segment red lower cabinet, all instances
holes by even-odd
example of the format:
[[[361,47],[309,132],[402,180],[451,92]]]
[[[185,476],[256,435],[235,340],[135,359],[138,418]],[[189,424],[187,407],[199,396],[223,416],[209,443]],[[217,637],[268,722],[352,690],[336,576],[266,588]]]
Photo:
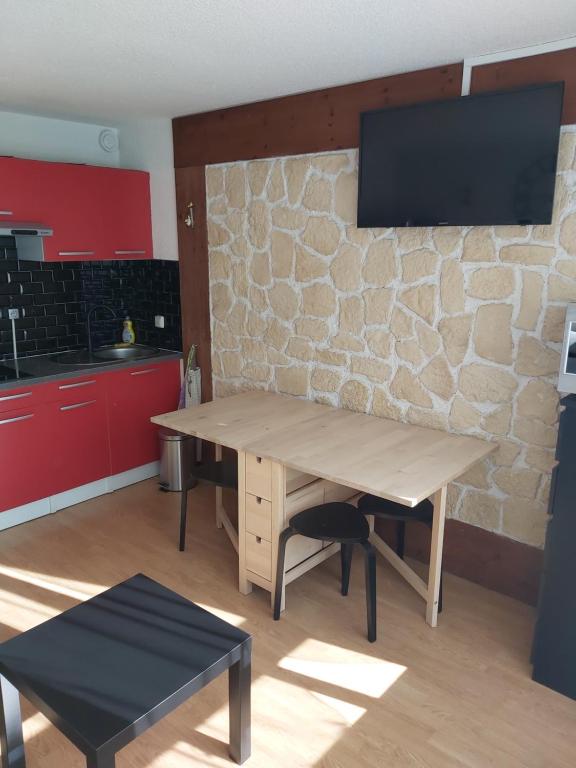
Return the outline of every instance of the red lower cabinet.
[[[54,491],[54,476],[51,458],[56,446],[51,444],[47,405],[36,404],[27,408],[2,412],[0,416],[0,511],[20,506],[51,495]]]
[[[52,403],[49,407],[49,417],[51,430],[57,438],[57,449],[52,451],[52,457],[54,476],[54,493],[59,493],[104,478],[110,474],[108,437],[106,426],[106,401],[103,393],[95,395],[89,399],[71,398],[63,402]]]
[[[159,458],[158,427],[150,423],[150,416],[177,409],[180,384],[180,360],[171,360],[163,362],[48,383],[15,390],[6,390],[0,397],[0,512],[27,504],[154,461]]]
[[[158,427],[149,421],[152,416],[175,410],[178,406],[180,383],[180,362],[176,360],[167,362],[118,371],[107,375],[106,380],[107,390],[111,464],[111,474],[117,474],[159,459]]]

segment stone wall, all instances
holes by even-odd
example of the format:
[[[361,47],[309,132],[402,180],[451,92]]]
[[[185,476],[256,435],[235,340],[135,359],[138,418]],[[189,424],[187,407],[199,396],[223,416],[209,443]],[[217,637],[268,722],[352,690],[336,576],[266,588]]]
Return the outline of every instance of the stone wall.
[[[376,415],[497,441],[500,450],[449,488],[450,516],[521,541],[542,547],[558,417],[558,397],[555,387],[566,302],[576,301],[576,126],[562,132],[554,221],[551,226],[360,230],[354,226],[357,188],[357,151],[227,164],[207,168],[207,180],[214,388],[216,397],[251,388],[270,389]]]

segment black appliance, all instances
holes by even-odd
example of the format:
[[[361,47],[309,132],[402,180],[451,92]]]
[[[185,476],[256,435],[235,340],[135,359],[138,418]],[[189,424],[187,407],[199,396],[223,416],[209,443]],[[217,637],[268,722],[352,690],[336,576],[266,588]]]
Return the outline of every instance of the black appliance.
[[[409,227],[455,225],[547,224],[551,222],[564,85],[559,82],[510,91],[480,94],[447,100],[368,112],[361,115],[358,208],[358,227]]]
[[[569,395],[561,400],[564,409],[560,415],[559,431],[556,455],[558,463],[553,472],[549,511],[551,515],[547,530],[545,553],[537,620],[532,653],[533,679],[576,700],[576,471],[576,395]]]

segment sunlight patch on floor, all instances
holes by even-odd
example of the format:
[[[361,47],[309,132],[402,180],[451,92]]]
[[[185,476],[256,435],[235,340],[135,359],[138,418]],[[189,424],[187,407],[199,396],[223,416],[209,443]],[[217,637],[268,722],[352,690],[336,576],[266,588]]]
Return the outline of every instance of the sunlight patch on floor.
[[[12,568],[4,565],[0,565],[0,574],[19,581],[26,583],[78,600],[84,601],[106,589],[109,585],[102,585],[54,576],[21,569]]]
[[[40,713],[36,713],[23,721],[23,734],[25,743],[38,735],[52,726],[48,719]]]
[[[280,660],[278,665],[282,669],[374,698],[380,698],[399,678],[407,670],[405,666],[313,639],[307,639],[291,653]]]
[[[247,619],[241,615],[230,612],[201,602],[195,601],[195,604],[221,619],[237,627],[238,627],[245,623]]]

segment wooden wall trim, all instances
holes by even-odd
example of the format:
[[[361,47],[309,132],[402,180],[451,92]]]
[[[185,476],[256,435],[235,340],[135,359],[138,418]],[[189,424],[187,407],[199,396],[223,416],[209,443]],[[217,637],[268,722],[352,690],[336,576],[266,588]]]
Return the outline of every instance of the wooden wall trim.
[[[202,402],[212,400],[211,345],[207,226],[205,172],[204,165],[186,168],[177,168],[175,174],[177,206],[177,224],[179,259],[183,350],[185,359],[192,343],[198,346],[198,362],[202,371]],[[189,203],[193,203],[194,225],[191,229],[185,223]]]
[[[175,167],[183,167],[288,155],[311,153],[358,147],[359,114],[367,110],[460,96],[463,64],[452,64],[446,66],[428,69],[284,97],[175,119],[173,125]]]
[[[475,93],[485,91],[504,90],[527,85],[561,81],[565,81],[564,106],[562,120],[563,124],[576,124],[576,48],[564,50],[516,59],[477,66],[472,69],[470,93]]]
[[[446,521],[443,556],[443,570],[531,605],[537,605],[540,578],[543,564],[543,550],[508,538],[460,521],[450,519]],[[430,531],[425,525],[407,524],[406,535],[406,555],[422,562],[428,562],[430,550]],[[394,548],[396,541],[396,527],[391,521],[377,521],[378,532]]]

